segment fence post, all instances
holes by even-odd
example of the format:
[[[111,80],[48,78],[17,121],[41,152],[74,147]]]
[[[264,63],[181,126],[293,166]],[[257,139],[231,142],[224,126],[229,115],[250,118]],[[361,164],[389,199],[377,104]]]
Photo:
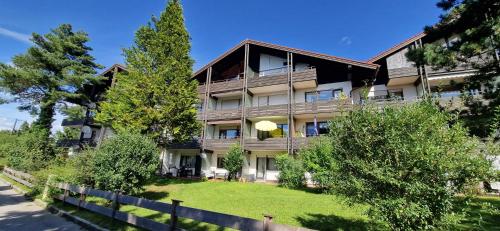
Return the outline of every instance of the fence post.
[[[47,201],[47,199],[48,199],[50,195],[49,196],[50,192],[50,188],[54,175],[52,174],[50,174],[47,179],[43,193],[42,198],[42,200]]]
[[[66,198],[69,197],[69,192],[68,187],[70,186],[66,183],[64,183],[64,190],[63,199],[63,203],[65,203]]]
[[[79,210],[81,206],[81,203],[85,201],[86,199],[86,193],[85,195],[86,188],[84,187],[82,188],[81,189],[80,194],[79,201],[77,209]]]
[[[264,224],[264,231],[268,231],[270,230],[269,227],[270,223],[272,223],[273,216],[272,215],[264,214],[264,222],[263,220]]]
[[[174,231],[176,229],[178,217],[176,213],[176,209],[180,204],[180,203],[184,201],[172,199],[172,210],[170,216],[171,214],[170,223],[170,231]]]
[[[113,220],[115,216],[117,210],[119,210],[119,203],[118,199],[120,192],[120,190],[115,190],[113,197],[112,206],[113,211],[112,212],[112,216]]]

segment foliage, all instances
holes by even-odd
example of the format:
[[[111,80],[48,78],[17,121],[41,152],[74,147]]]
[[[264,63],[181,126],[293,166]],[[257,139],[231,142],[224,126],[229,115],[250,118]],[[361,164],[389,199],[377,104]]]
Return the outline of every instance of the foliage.
[[[326,192],[330,191],[334,186],[334,180],[331,173],[337,170],[335,159],[333,156],[334,152],[332,144],[330,140],[326,137],[317,137],[311,144],[304,148],[299,151],[299,155],[303,163],[305,170],[311,174],[313,182],[321,189]]]
[[[500,5],[497,0],[440,0],[437,5],[445,12],[440,16],[440,20],[436,25],[425,27],[426,39],[434,41],[444,38],[445,42],[438,42],[427,44],[422,48],[414,49],[407,53],[407,57],[419,65],[425,64],[435,68],[452,69],[460,65],[466,64],[478,70],[475,74],[467,79],[465,86],[468,90],[482,89],[482,100],[465,95],[467,107],[461,113],[462,117],[472,134],[484,137],[490,135],[489,126],[492,122],[495,108],[500,104],[500,62],[498,56],[500,36]],[[442,43],[447,43],[444,47]]]
[[[189,56],[190,50],[189,35],[185,27],[181,5],[178,0],[170,0],[159,18],[153,17],[149,24],[140,28],[135,35],[135,45],[124,51],[128,72],[117,74],[117,84],[106,93],[107,100],[101,103],[100,111],[97,115],[97,120],[109,125],[118,131],[130,130],[148,135],[161,144],[168,142],[180,142],[188,140],[197,134],[200,125],[196,119],[197,110],[195,106],[199,100],[197,94],[197,81],[191,78],[193,61]]]
[[[231,181],[231,179],[235,179],[237,177],[237,173],[242,169],[244,161],[243,151],[239,143],[233,145],[229,148],[228,152],[225,156],[223,161],[224,165],[224,169],[225,169],[229,172],[228,175],[228,180]]]
[[[159,164],[159,153],[154,142],[151,139],[139,134],[121,133],[113,137],[105,140],[95,152],[93,158],[92,171],[96,185],[100,189],[112,191],[117,190],[127,194],[134,194],[140,192],[145,183],[154,173]]]
[[[305,176],[305,171],[301,161],[294,158],[287,154],[283,154],[276,157],[276,162],[278,169],[280,172],[278,178],[280,185],[289,188],[300,188],[304,187],[306,181]]]
[[[63,107],[60,109],[62,114],[66,116],[66,118],[73,121],[74,120],[81,120],[85,118],[85,115],[86,111],[85,107],[78,105],[72,105],[74,106],[69,106]]]
[[[50,133],[47,129],[41,128],[38,126],[34,126],[28,130],[22,133],[16,138],[15,142],[9,145],[7,152],[8,165],[18,170],[25,171],[35,171],[45,167],[55,158],[56,154],[53,140],[51,138],[47,139]]]
[[[358,110],[352,111],[347,117],[337,117],[331,122],[329,138],[332,146],[330,157],[326,159],[329,165],[321,168],[330,168],[332,182],[335,186],[332,190],[354,202],[367,203],[371,205],[369,215],[376,220],[384,221],[394,230],[432,229],[442,223],[444,217],[451,212],[452,206],[451,201],[454,194],[463,191],[466,186],[477,185],[491,169],[491,163],[478,147],[478,141],[467,136],[467,130],[447,113],[439,110],[432,101],[425,101],[402,107],[385,107],[381,112],[379,108],[370,105]],[[311,157],[321,157],[323,153],[319,152]],[[313,164],[318,164],[318,161],[311,158]]]
[[[45,35],[40,35],[33,32],[31,40],[34,45],[29,48],[25,54],[17,55],[12,58],[13,65],[9,65],[0,63],[0,89],[14,96],[14,101],[21,104],[20,109],[29,111],[39,116],[35,124],[45,129],[50,130],[57,105],[66,102],[79,102],[86,97],[79,91],[85,84],[97,81],[94,75],[96,73],[95,69],[100,67],[89,53],[92,49],[85,44],[89,41],[88,35],[84,31],[73,32],[71,24],[63,24]]]

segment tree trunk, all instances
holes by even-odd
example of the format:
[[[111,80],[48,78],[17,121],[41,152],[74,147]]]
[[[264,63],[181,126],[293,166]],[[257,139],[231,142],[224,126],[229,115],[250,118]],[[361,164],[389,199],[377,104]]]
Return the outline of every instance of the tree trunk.
[[[42,102],[40,105],[40,112],[37,120],[36,120],[34,124],[42,128],[46,129],[50,131],[52,127],[53,118],[55,114],[55,103],[51,102],[46,102],[46,100],[42,100]]]

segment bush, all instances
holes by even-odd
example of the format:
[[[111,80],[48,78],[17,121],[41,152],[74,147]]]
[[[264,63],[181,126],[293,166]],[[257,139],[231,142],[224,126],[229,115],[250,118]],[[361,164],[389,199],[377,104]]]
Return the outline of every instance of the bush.
[[[14,144],[11,144],[7,149],[7,161],[9,166],[21,171],[36,171],[49,165],[49,162],[53,160],[55,156],[54,143],[52,139],[48,138],[50,132],[46,129],[34,127],[21,133],[17,138]]]
[[[244,158],[243,156],[243,152],[239,144],[238,143],[233,145],[232,145],[228,151],[228,152],[224,158],[224,167],[228,172],[228,179],[229,181],[236,178],[238,172],[242,169],[243,165]]]
[[[411,230],[436,228],[451,211],[453,194],[462,191],[468,185],[476,185],[491,168],[491,164],[479,149],[476,140],[469,137],[466,129],[446,112],[442,112],[432,102],[426,101],[417,104],[407,105],[403,107],[386,107],[382,110],[369,105],[358,110],[352,111],[347,117],[336,117],[330,124],[329,142],[332,149],[313,147],[303,157],[306,163],[306,170],[330,177],[327,184],[334,192],[347,197],[350,201],[371,204],[369,215],[376,220],[386,221],[392,230]]]
[[[334,153],[332,144],[330,140],[326,137],[319,137],[313,140],[311,144],[299,151],[299,155],[303,163],[305,170],[311,174],[312,180],[316,186],[317,186],[325,192],[330,192],[334,186],[334,181],[332,172],[336,171],[337,166],[333,155]]]
[[[305,172],[301,161],[294,158],[287,154],[283,154],[276,157],[276,162],[278,169],[280,172],[278,178],[280,185],[287,188],[300,188],[304,186],[306,181],[305,176]]]
[[[154,142],[145,136],[137,134],[120,133],[116,136],[104,141],[94,154],[92,168],[96,186],[101,189],[110,191],[119,190],[126,194],[136,194],[142,191],[142,187],[153,174],[159,165],[159,152]]]

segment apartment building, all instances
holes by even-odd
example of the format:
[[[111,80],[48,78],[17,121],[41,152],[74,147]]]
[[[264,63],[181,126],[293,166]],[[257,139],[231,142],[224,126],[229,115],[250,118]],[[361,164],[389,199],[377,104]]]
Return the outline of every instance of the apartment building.
[[[68,149],[68,154],[72,155],[76,153],[86,146],[94,147],[107,137],[111,136],[113,133],[112,129],[105,127],[94,121],[94,109],[96,109],[97,105],[103,98],[105,91],[111,87],[115,80],[115,74],[121,72],[125,71],[125,67],[119,64],[115,64],[104,71],[99,75],[105,79],[99,84],[86,85],[83,90],[82,94],[89,96],[88,100],[84,102],[78,102],[79,105],[83,105],[85,108],[85,114],[83,118],[75,120],[63,119],[62,124],[63,127],[68,127],[80,129],[80,136],[75,139],[60,140],[57,145]]]
[[[223,164],[223,158],[232,145],[239,143],[244,151],[244,166],[240,175],[250,181],[276,181],[279,173],[276,167],[276,156],[283,153],[294,154],[316,137],[328,132],[327,121],[334,117],[344,114],[362,102],[361,92],[365,86],[369,86],[368,99],[376,101],[407,102],[417,100],[426,93],[433,94],[441,98],[443,102],[452,102],[459,97],[464,79],[475,72],[469,65],[460,66],[452,70],[436,70],[426,66],[416,66],[406,58],[405,54],[408,50],[422,46],[430,41],[425,34],[421,33],[379,54],[367,61],[358,61],[252,40],[245,40],[194,73],[193,78],[199,82],[198,93],[200,100],[197,117],[202,124],[201,136],[189,142],[169,145],[162,155],[162,172],[178,176],[202,176],[213,177],[226,174]],[[88,115],[86,121],[82,124],[82,136],[79,142],[90,139],[97,142],[113,132],[109,129],[91,123],[92,115]],[[99,89],[105,89],[111,85],[114,73],[125,70],[123,66],[116,65],[101,74],[110,78],[107,84]],[[276,129],[269,131],[258,130],[257,124],[263,121],[273,124]],[[479,90],[470,93],[479,95]],[[438,40],[442,44],[450,41]],[[95,91],[100,95],[101,91]]]

